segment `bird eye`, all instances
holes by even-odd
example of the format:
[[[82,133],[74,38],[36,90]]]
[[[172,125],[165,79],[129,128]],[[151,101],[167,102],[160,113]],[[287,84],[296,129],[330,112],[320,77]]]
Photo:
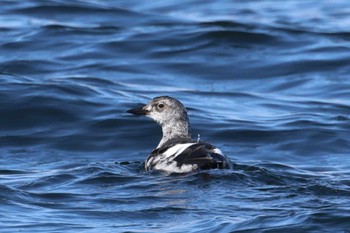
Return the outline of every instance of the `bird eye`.
[[[158,106],[159,108],[163,108],[164,106],[164,104],[159,104]]]

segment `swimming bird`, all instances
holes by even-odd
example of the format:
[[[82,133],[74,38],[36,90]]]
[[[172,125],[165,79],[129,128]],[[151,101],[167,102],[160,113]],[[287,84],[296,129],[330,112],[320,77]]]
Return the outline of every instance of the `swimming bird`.
[[[232,168],[232,162],[221,151],[221,150],[209,143],[197,140],[192,140],[190,133],[190,125],[186,109],[180,101],[168,96],[160,96],[152,99],[149,103],[142,107],[129,110],[126,112],[137,115],[144,115],[151,118],[161,126],[163,135],[157,147],[149,155],[145,162],[145,167],[146,171],[150,171],[155,170],[170,173],[187,173],[200,170],[215,169],[227,169]]]

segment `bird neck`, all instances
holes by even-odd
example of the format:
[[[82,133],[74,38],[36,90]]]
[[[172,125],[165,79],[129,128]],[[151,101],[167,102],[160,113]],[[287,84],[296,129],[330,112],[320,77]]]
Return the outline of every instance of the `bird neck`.
[[[161,140],[157,148],[160,148],[165,143],[170,140],[180,138],[186,138],[191,139],[190,130],[190,126],[188,122],[183,122],[175,121],[168,124],[166,124],[162,125],[162,131],[163,135]]]

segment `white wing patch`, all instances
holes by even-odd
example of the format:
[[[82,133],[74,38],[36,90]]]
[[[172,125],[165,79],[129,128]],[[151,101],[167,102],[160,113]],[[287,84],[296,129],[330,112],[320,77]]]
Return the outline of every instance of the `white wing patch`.
[[[219,154],[223,156],[224,156],[223,152],[219,149],[218,148],[214,148],[213,151],[214,153]]]
[[[148,167],[152,167],[152,163],[154,165],[154,169],[156,170],[160,170],[172,173],[183,173],[190,172],[197,169],[198,167],[197,165],[187,164],[183,164],[182,166],[178,166],[177,162],[173,160],[175,157],[179,155],[185,150],[196,143],[184,143],[182,144],[178,144],[174,146],[171,147],[163,153],[153,158],[149,159],[146,163],[146,168]]]
[[[185,143],[183,144],[178,144],[174,146],[171,147],[162,154],[166,159],[173,158],[171,157],[175,158],[178,155],[182,153],[184,150],[193,145],[197,143]]]

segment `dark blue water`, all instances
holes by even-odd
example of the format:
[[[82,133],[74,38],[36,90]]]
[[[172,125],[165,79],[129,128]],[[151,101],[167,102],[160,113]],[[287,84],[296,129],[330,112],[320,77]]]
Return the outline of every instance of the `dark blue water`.
[[[350,232],[350,4],[347,0],[319,1],[253,1],[113,1],[101,0],[79,1],[58,0],[36,1],[19,1],[3,0],[0,11],[0,232],[303,232]],[[149,119],[130,117],[125,110],[159,95],[169,95],[179,99],[188,107],[194,136],[200,134],[202,140],[212,142],[235,162],[234,171],[209,171],[179,176],[173,175],[145,174],[142,164],[148,154],[158,143],[161,136],[160,128]]]

